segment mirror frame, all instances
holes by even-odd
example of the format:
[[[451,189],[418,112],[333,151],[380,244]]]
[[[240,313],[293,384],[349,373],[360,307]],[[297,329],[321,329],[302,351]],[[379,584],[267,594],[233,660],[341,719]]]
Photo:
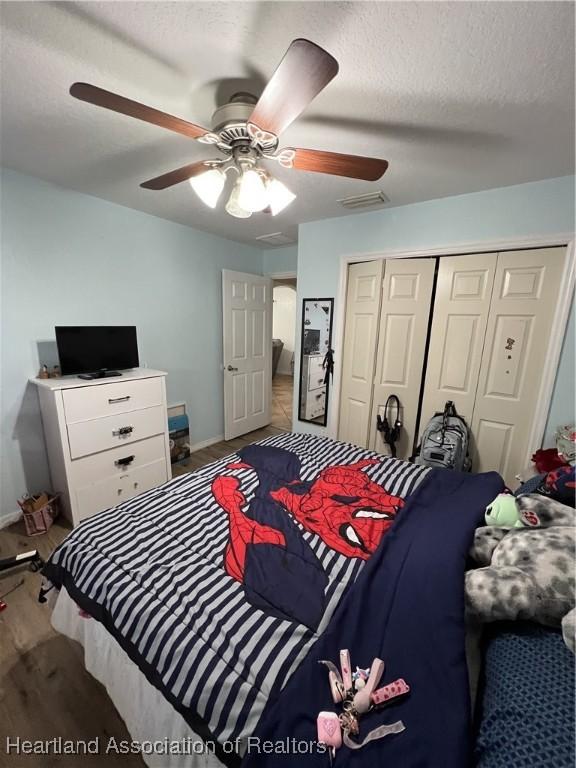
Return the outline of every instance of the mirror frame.
[[[302,377],[304,350],[303,342],[305,326],[305,306],[307,302],[321,302],[330,304],[330,318],[328,342],[328,349],[332,348],[333,317],[334,313],[334,298],[329,298],[304,298],[302,302],[300,345],[299,388],[297,406],[297,420],[301,422],[313,424],[323,427],[327,427],[328,416],[330,384],[330,380],[326,381],[325,388],[326,388],[324,417],[322,422],[317,419],[305,419],[300,416],[302,395]]]

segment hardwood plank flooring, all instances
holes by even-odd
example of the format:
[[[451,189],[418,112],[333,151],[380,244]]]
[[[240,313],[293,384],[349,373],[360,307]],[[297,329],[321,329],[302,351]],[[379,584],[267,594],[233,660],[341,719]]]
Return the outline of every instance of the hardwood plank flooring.
[[[112,735],[119,741],[131,739],[125,726],[103,687],[84,668],[82,647],[51,629],[49,607],[37,602],[41,576],[25,569],[0,574],[0,596],[24,578],[24,584],[4,598],[8,608],[0,614],[0,768],[53,768],[60,765],[74,768],[81,764],[101,768],[143,768],[145,764],[139,755],[90,755],[79,757],[6,754],[6,736],[47,740],[57,736],[74,740],[90,740],[98,737],[104,745]],[[32,538],[25,536],[24,524],[20,522],[0,531],[0,559],[35,548],[45,559],[70,531],[67,521],[62,519],[57,521],[46,534]],[[250,443],[282,432],[278,428],[271,426],[227,442],[222,442],[193,453],[186,464],[173,467],[174,476],[197,469],[232,453]]]
[[[228,441],[222,441],[192,453],[190,457],[184,462],[172,466],[172,471],[174,477],[200,468],[205,465],[221,459],[239,450],[244,446],[262,439],[279,434],[282,434],[285,430],[272,425],[233,439]]]
[[[273,378],[272,387],[272,425],[283,430],[291,431],[292,427],[293,389],[293,376],[278,374]]]

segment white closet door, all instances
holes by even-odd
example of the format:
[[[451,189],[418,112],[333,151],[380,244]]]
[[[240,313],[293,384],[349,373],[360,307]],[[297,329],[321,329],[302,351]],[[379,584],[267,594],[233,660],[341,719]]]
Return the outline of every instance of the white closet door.
[[[440,261],[435,299],[432,331],[428,356],[425,387],[419,431],[421,435],[429,419],[438,411],[442,411],[447,400],[453,401],[459,414],[471,425],[496,266],[497,253],[442,257]]]
[[[380,305],[383,264],[382,259],[368,262],[350,265],[348,272],[348,281],[346,305],[346,315],[342,367],[341,397],[338,438],[367,448],[368,442],[377,337],[378,321]]]
[[[480,372],[477,397],[471,426],[475,437],[474,470],[479,471],[497,470],[511,488],[516,485],[515,476],[524,470],[529,459],[527,442],[535,408],[565,260],[565,248],[552,248],[499,253],[483,359]]]
[[[376,428],[377,415],[384,417],[385,403],[391,394],[397,395],[401,405],[400,417],[403,423],[400,439],[396,444],[398,458],[407,459],[412,453],[423,370],[425,349],[436,259],[398,259],[385,261],[378,348],[370,433],[370,448],[389,455],[389,448]],[[388,411],[390,427],[396,413],[395,407]]]

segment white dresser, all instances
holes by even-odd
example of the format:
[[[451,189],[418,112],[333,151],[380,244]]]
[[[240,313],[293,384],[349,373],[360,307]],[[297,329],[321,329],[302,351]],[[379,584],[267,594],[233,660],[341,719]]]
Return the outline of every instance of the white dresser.
[[[326,405],[325,369],[324,371],[323,366],[324,355],[320,354],[303,355],[302,366],[301,413],[306,420],[312,420],[324,416]]]
[[[53,491],[60,492],[63,511],[75,526],[82,520],[165,482],[171,478],[165,379],[165,372],[144,369],[125,371],[120,377],[90,380],[68,377],[53,379],[31,379],[38,389]]]

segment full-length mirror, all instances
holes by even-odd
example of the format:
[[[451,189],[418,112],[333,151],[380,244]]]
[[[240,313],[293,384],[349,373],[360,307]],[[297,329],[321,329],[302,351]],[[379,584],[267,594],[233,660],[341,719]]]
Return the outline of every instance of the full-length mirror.
[[[327,421],[329,387],[330,357],[326,358],[331,349],[331,341],[333,306],[333,299],[303,299],[299,404],[299,420],[310,422],[325,426]]]

